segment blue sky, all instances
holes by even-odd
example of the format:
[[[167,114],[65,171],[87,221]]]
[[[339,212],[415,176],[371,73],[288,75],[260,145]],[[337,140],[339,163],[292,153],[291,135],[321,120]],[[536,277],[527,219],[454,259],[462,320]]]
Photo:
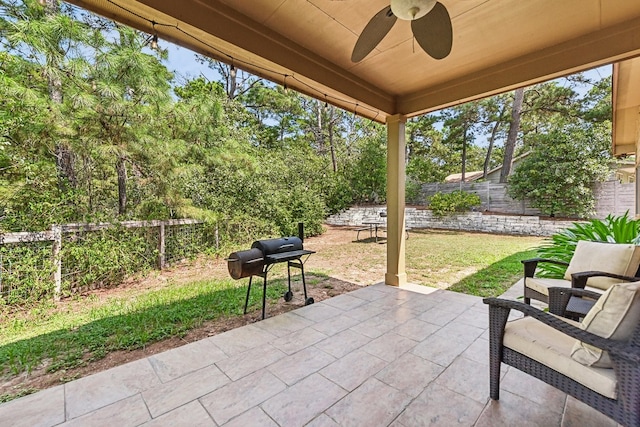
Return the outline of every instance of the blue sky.
[[[176,83],[180,84],[186,79],[195,78],[202,75],[211,81],[215,81],[219,79],[219,75],[216,71],[209,68],[205,65],[199,63],[195,58],[195,53],[185,48],[178,46],[166,41],[160,40],[161,46],[168,49],[169,53],[169,59],[165,64],[169,70],[176,74]],[[612,75],[612,65],[607,65],[586,72],[587,76],[594,79],[600,79]]]
[[[217,72],[202,64],[195,60],[196,54],[188,49],[178,46],[161,39],[160,44],[162,48],[167,48],[169,52],[169,59],[165,64],[169,70],[175,73],[176,77],[176,83],[180,84],[186,79],[196,78],[202,75],[209,80],[218,80],[219,76]]]

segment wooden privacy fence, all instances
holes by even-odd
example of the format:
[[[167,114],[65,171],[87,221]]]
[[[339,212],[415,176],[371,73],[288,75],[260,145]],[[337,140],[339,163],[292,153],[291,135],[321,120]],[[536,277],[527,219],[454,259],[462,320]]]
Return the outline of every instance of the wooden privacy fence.
[[[62,260],[61,253],[64,234],[87,232],[93,232],[118,227],[127,229],[140,228],[158,228],[157,251],[157,267],[162,270],[167,263],[166,238],[166,227],[202,224],[202,221],[191,219],[176,219],[178,220],[150,221],[126,221],[114,224],[110,223],[75,223],[59,225],[52,225],[50,230],[38,232],[17,232],[0,234],[0,245],[42,242],[52,242],[51,254],[54,288],[54,298],[59,299],[61,294],[62,286]],[[2,272],[7,270],[0,264],[0,285],[2,282]]]
[[[524,215],[540,215],[541,213],[538,209],[532,208],[528,200],[514,200],[507,195],[507,184],[494,183],[487,181],[482,182],[448,183],[430,183],[422,185],[418,204],[428,205],[428,198],[437,193],[449,193],[459,190],[476,194],[481,198],[481,210],[502,213]],[[595,202],[595,218],[605,218],[608,214],[621,215],[628,211],[633,215],[635,211],[635,183],[623,184],[617,181],[608,181],[593,184]]]

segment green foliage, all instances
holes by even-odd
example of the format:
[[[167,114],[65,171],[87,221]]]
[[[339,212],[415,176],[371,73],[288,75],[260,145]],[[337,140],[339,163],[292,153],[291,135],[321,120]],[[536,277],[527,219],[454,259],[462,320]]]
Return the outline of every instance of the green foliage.
[[[75,233],[67,236],[62,245],[63,287],[63,292],[68,293],[82,291],[107,286],[119,285],[125,277],[136,272],[151,268],[157,265],[157,249],[158,243],[157,228],[135,229],[127,229],[116,227],[115,228],[83,233]]]
[[[435,193],[429,200],[429,207],[434,215],[441,217],[458,212],[464,212],[469,210],[473,207],[481,205],[481,201],[479,196],[473,193],[469,193],[457,190],[450,193]]]
[[[382,133],[371,137],[361,139],[360,156],[351,166],[347,173],[347,178],[350,182],[353,196],[353,202],[358,203],[381,203],[386,201],[386,142]]]
[[[325,201],[327,209],[327,214],[331,215],[339,212],[351,206],[353,198],[352,191],[350,184],[342,174],[338,174],[334,179],[324,182]]]
[[[585,223],[575,223],[570,227],[552,235],[537,250],[537,256],[548,259],[570,262],[578,242],[582,240],[615,243],[627,243],[640,244],[640,220],[629,218],[628,212],[621,216],[609,215],[605,220],[593,219]],[[539,263],[538,268],[540,277],[563,278],[566,267],[549,263]]]
[[[412,177],[407,177],[405,184],[405,197],[406,203],[416,203],[419,201],[421,192],[421,183],[415,179],[411,178]]]
[[[54,270],[52,259],[52,253],[51,242],[33,242],[27,243],[0,245],[0,305],[10,305],[31,303],[36,302],[46,296],[52,295],[53,285],[52,277]]]
[[[593,213],[594,203],[592,184],[605,178],[608,170],[610,135],[609,125],[596,124],[583,126],[577,125],[569,125],[552,129],[548,134],[536,135],[536,142],[530,155],[524,158],[509,180],[508,192],[511,197],[521,200],[525,198],[530,201],[532,206],[541,210],[543,214],[552,216],[561,215],[586,217]]]

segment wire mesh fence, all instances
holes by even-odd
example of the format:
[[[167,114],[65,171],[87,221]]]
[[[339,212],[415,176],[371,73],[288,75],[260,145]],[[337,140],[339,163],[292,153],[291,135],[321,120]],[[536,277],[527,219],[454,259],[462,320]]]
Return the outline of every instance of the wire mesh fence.
[[[266,223],[246,218],[238,219],[224,218],[215,223],[187,219],[160,221],[128,221],[117,223],[81,223],[54,225],[50,230],[39,232],[0,233],[0,304],[21,304],[52,296],[56,298],[94,289],[117,285],[131,274],[175,264],[192,259],[203,253],[227,253],[238,245],[246,246],[249,242],[278,234]]]
[[[52,256],[52,241],[25,241],[23,242],[9,243],[0,245],[0,300],[12,305],[25,301],[34,301],[52,293],[54,288],[54,283],[52,279],[54,272],[54,264]]]
[[[0,234],[0,303],[13,305],[41,299],[52,295],[56,297],[119,284],[127,276],[134,273],[177,263],[218,247],[221,242],[214,240],[218,233],[207,231],[212,228],[197,220],[171,220],[167,221],[130,221],[114,224],[66,224],[59,226],[52,226],[52,230],[34,233],[25,232]]]
[[[157,263],[158,231],[156,227],[126,228],[119,226],[89,231],[85,230],[63,233],[61,255],[61,290],[63,294],[70,294],[98,288],[111,286],[122,282],[126,276],[136,272],[153,269]]]

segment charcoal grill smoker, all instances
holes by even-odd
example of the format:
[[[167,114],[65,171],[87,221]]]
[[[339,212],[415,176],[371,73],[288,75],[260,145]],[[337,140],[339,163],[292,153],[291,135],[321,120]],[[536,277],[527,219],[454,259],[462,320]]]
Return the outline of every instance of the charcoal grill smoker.
[[[280,238],[254,241],[251,249],[232,253],[227,259],[229,272],[232,278],[237,280],[243,278],[249,277],[249,281],[244,309],[246,315],[252,282],[254,276],[262,277],[263,281],[262,310],[262,319],[265,319],[267,276],[270,269],[277,263],[287,262],[288,284],[288,290],[283,297],[286,302],[291,301],[293,297],[291,286],[291,267],[298,268],[301,270],[305,306],[315,303],[313,298],[308,297],[304,272],[304,263],[308,256],[316,252],[303,249],[302,238],[293,236]]]

